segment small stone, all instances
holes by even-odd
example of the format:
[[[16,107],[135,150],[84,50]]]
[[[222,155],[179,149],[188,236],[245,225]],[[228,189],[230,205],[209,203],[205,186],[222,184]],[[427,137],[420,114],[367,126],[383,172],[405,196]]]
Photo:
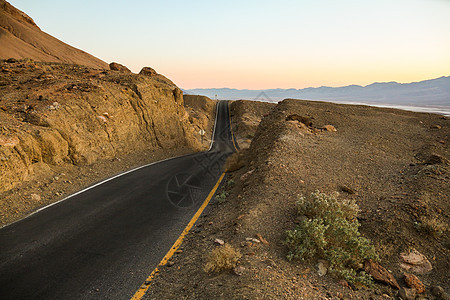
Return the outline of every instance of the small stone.
[[[316,263],[316,268],[319,276],[323,276],[327,274],[329,263],[327,261],[323,260],[319,260],[317,264]]]
[[[270,245],[268,241],[267,240],[263,238],[261,234],[257,233],[256,235],[259,241],[260,240],[264,245],[268,246]]]
[[[392,274],[379,264],[370,259],[366,261],[365,260],[364,266],[365,272],[369,274],[376,280],[387,284],[398,289],[400,289],[400,287],[395,279]]]
[[[423,283],[419,280],[417,276],[413,275],[414,274],[405,273],[404,275],[404,279],[406,283],[410,288],[414,288],[417,293],[420,294],[424,293],[425,291],[425,287]]]
[[[169,267],[172,267],[174,264],[174,262],[172,261],[168,261],[166,265]]]
[[[346,280],[341,280],[338,282],[339,284],[340,285],[347,288],[352,289]]]
[[[355,194],[355,191],[352,189],[346,186],[341,186],[341,190],[344,192],[348,193],[349,194]]]
[[[220,239],[215,239],[214,242],[220,245],[224,245],[224,241]]]
[[[249,241],[255,243],[260,243],[261,241],[257,239],[253,238],[246,238],[246,241]]]
[[[429,127],[432,129],[441,129],[442,127],[441,126],[436,124],[437,125],[433,125]]]
[[[31,194],[30,197],[31,195],[31,200],[34,201],[39,201],[41,200],[41,196],[37,194]]]
[[[251,170],[242,175],[240,178],[241,181],[244,181],[256,170],[254,169]]]
[[[101,115],[102,116],[98,116],[98,120],[99,119],[105,123],[107,122],[107,118],[105,116]]]
[[[335,132],[338,130],[332,125],[326,125],[321,128],[321,129],[325,131],[331,132]]]
[[[242,266],[238,266],[233,269],[234,274],[238,276],[242,276],[245,270],[246,269]]]
[[[407,300],[414,300],[416,296],[416,293],[414,289],[405,288],[401,288],[398,294],[398,295],[400,299]]]

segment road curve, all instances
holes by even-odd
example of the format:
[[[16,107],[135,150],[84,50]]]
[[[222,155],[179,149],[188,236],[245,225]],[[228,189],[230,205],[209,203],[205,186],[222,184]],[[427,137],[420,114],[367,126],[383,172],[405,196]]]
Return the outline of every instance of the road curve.
[[[140,168],[136,170],[114,178],[38,212],[22,220],[0,229],[0,299],[129,299],[160,261],[191,219],[221,175],[224,161],[235,149],[230,128],[229,108],[227,102],[222,101],[218,104],[213,142],[209,151],[171,159]]]

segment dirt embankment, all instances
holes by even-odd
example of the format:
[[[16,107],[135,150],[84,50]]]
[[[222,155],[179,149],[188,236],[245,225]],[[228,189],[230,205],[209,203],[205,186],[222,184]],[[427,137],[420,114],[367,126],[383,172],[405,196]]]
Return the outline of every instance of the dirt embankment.
[[[232,120],[232,129],[240,147],[243,148],[248,148],[250,144],[263,117],[268,115],[270,112],[276,105],[275,103],[260,102],[254,101],[238,100],[232,102],[230,106],[230,112]]]
[[[79,188],[137,164],[180,153],[197,151],[203,148],[199,142],[184,106],[182,91],[169,80],[153,71],[140,74],[108,70],[104,71],[81,66],[52,63],[38,63],[27,60],[15,61],[0,61],[0,164],[1,224],[5,224],[22,216],[38,207],[53,201],[74,190],[74,185]],[[71,177],[70,170],[75,171],[73,177],[83,177],[83,172],[93,175],[76,183]],[[117,167],[111,166],[107,168],[97,165],[100,161],[104,163],[117,162]],[[205,129],[213,128],[209,116]],[[137,153],[146,153],[147,158],[138,158]],[[163,151],[167,155],[160,155],[157,151]]]
[[[101,60],[81,50],[75,48],[51,36],[44,32],[34,23],[33,19],[4,0],[0,0],[0,59],[16,58],[17,59],[30,58],[37,61],[69,63],[83,65],[95,68],[108,69],[108,64]]]
[[[449,119],[442,116],[362,106],[343,105],[321,102],[286,100],[276,106],[261,122],[249,149],[244,167],[230,174],[218,197],[183,243],[182,250],[163,269],[150,288],[148,299],[208,299],[217,298],[240,299],[395,299],[399,297],[397,289],[378,282],[372,289],[359,285],[349,285],[329,275],[319,276],[315,261],[304,263],[287,261],[288,250],[284,243],[286,231],[294,228],[299,221],[296,206],[298,195],[307,195],[316,190],[327,193],[340,192],[339,199],[355,199],[361,210],[358,217],[362,234],[371,239],[381,259],[381,264],[392,273],[402,288],[407,287],[404,277],[405,273],[414,273],[424,285],[425,293],[416,295],[418,299],[445,299],[442,295],[449,292],[448,259],[450,252],[449,231],[450,191],[448,142],[449,138]],[[208,275],[203,268],[211,251],[220,246],[221,241],[230,244],[242,254],[238,269]],[[432,270],[406,269],[407,263],[402,265],[400,255],[413,249],[424,255],[431,264]],[[412,260],[421,260],[424,256],[416,255]],[[414,293],[410,288],[402,292]]]

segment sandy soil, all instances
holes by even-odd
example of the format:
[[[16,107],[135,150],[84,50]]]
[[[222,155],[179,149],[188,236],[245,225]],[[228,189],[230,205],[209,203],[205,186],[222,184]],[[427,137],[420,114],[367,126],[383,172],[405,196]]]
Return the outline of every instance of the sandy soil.
[[[292,229],[297,221],[295,202],[299,196],[318,190],[328,193],[338,191],[342,199],[355,198],[361,210],[358,217],[363,235],[371,239],[381,259],[381,264],[393,274],[402,288],[406,287],[399,257],[402,252],[415,249],[427,257],[433,268],[429,273],[415,275],[425,284],[426,292],[416,299],[445,299],[437,295],[438,286],[449,293],[449,186],[449,119],[444,116],[362,106],[342,105],[320,102],[285,100],[275,107],[262,121],[248,150],[246,166],[229,175],[219,194],[228,193],[226,199],[218,199],[211,205],[182,245],[182,249],[161,272],[151,285],[147,299],[331,299],[398,299],[398,290],[379,282],[373,289],[362,286],[348,286],[329,275],[319,276],[314,261],[309,263],[287,262],[287,249],[283,242],[286,230]],[[219,246],[214,239],[220,239],[240,250],[243,255],[239,262],[240,270],[209,274],[202,269],[210,252]],[[309,128],[296,121],[285,121],[292,114],[311,118],[312,124]],[[260,234],[268,243],[249,242],[246,238],[258,238]],[[337,131],[322,130],[323,125],[333,125]]]

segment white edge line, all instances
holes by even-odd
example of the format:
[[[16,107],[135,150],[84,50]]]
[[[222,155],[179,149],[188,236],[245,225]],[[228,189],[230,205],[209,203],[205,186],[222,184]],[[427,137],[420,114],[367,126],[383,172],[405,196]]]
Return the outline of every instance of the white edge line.
[[[107,182],[119,177],[138,170],[152,165],[170,160],[179,158],[184,156],[186,155],[182,155],[174,157],[173,157],[158,161],[152,163],[137,167],[133,169],[120,173],[95,184],[92,185],[84,189],[74,193],[68,196],[67,197],[45,206],[34,211],[28,215],[23,218],[1,227],[0,228],[1,229],[26,219],[39,212],[57,204],[89,190]],[[188,155],[192,155],[190,154],[185,154]],[[196,153],[191,153],[194,154]]]
[[[112,177],[108,178],[104,180],[72,194],[60,200],[38,209],[23,218],[1,227],[0,228],[1,229],[26,219],[37,213],[57,204],[80,194],[98,186],[119,177],[138,170],[143,168],[163,162],[179,158],[188,155],[192,154],[185,154],[187,155],[182,155],[165,159],[148,164],[141,166],[135,168],[118,174]],[[217,107],[216,111],[215,122],[213,130],[213,134],[210,147],[208,151],[210,151],[212,147],[214,140],[215,131],[217,120],[219,100],[216,105]],[[194,154],[196,153],[191,153]]]

